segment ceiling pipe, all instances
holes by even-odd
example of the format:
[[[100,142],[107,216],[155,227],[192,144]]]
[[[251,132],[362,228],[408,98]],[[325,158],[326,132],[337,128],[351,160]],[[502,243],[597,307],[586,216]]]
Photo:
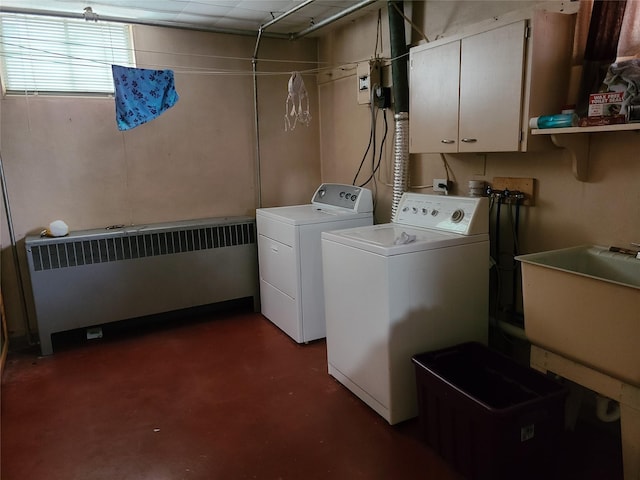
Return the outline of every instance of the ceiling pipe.
[[[254,59],[257,58],[257,55],[261,38],[265,30],[271,26],[275,24],[294,13],[304,8],[316,0],[306,0],[306,1],[291,9],[287,11],[275,18],[259,27],[256,44],[253,57]]]
[[[131,18],[105,16],[97,14],[96,21],[158,27],[175,28],[212,33],[216,33],[249,36],[255,36],[256,32],[252,30],[228,29],[213,27],[199,26],[177,22],[173,22],[142,20]],[[86,20],[85,14],[81,13],[63,12],[43,10],[26,9],[0,6],[0,13],[8,13],[73,19]],[[271,38],[285,39],[290,38],[290,34],[275,33],[265,34]]]
[[[279,16],[264,24],[261,28],[265,29],[287,17],[292,14],[304,8],[316,0],[308,0],[303,2],[297,6],[280,15]]]
[[[295,40],[305,36],[313,32],[347,16],[369,5],[377,2],[379,0],[365,0],[344,10],[335,15],[321,21],[299,32],[290,34],[289,37],[291,40]]]

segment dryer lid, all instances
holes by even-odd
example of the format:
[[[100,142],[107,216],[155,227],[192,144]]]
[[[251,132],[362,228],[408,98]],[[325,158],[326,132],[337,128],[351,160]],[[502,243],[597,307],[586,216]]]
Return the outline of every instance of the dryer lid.
[[[355,213],[350,210],[326,207],[322,207],[312,204],[304,205],[264,208],[256,209],[256,217],[260,216],[292,225],[301,225],[319,223],[340,222],[360,218],[372,218],[372,212],[362,213]],[[336,228],[341,228],[337,225]]]

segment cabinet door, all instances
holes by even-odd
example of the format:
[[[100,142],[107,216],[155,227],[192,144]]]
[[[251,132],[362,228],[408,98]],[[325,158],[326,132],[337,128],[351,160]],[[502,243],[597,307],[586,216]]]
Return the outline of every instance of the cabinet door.
[[[449,153],[458,151],[459,70],[460,64],[460,41],[450,43],[428,49],[412,52],[410,62],[410,99],[409,117],[410,142],[409,149],[411,153]]]
[[[487,152],[520,151],[521,113],[522,104],[526,21],[521,21],[483,33],[464,38],[461,42],[460,93],[459,152]]]

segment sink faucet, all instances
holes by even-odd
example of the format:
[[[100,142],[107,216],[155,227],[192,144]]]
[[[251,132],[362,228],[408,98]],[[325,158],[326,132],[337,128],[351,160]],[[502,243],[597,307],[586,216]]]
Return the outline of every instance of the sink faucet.
[[[609,251],[613,252],[622,253],[628,255],[634,256],[636,259],[640,259],[640,247],[640,243],[636,243],[632,242],[631,245],[635,247],[637,249],[629,249],[618,247],[613,246],[609,247]]]

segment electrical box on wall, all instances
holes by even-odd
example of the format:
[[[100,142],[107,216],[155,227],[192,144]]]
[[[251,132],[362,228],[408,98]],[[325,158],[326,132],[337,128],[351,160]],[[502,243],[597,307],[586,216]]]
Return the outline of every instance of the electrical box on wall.
[[[357,86],[358,104],[369,104],[372,96],[372,90],[375,86],[380,85],[381,78],[380,71],[380,60],[371,60],[367,62],[362,62],[357,64]]]
[[[383,109],[391,107],[391,88],[388,87],[376,86],[373,91],[375,104],[377,107]]]

